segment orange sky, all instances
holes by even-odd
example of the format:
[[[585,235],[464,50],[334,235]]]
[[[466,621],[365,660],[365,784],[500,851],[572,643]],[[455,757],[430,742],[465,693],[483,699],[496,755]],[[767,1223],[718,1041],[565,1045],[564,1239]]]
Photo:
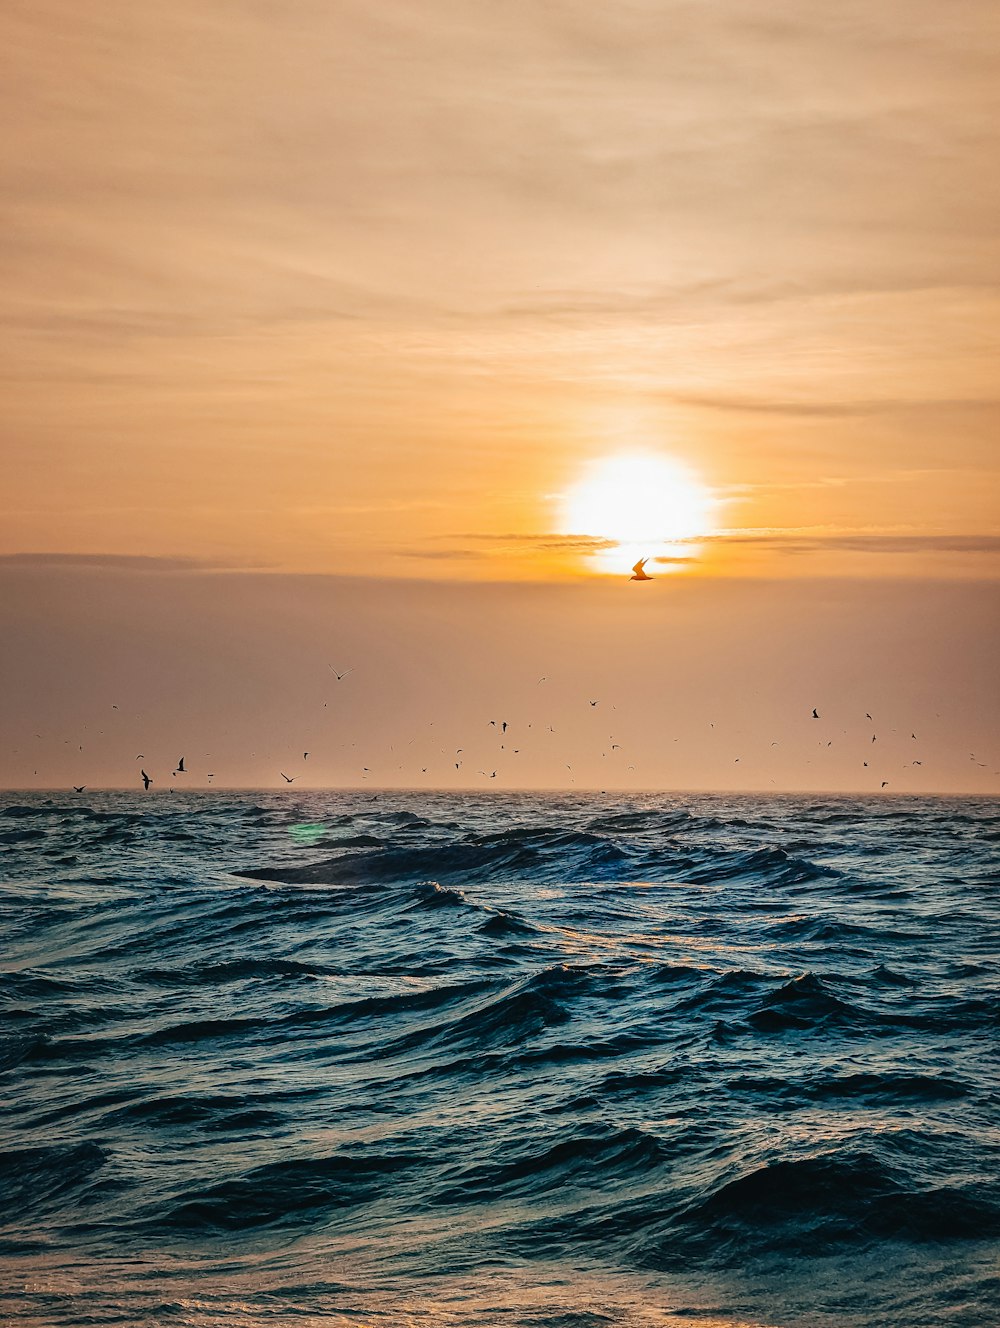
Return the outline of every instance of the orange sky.
[[[787,588],[775,630],[791,639],[811,582],[846,586],[905,582],[916,599],[942,581],[969,587],[962,638],[990,658],[1000,555],[998,477],[1000,20],[990,0],[818,4],[803,0],[511,3],[291,0],[287,3],[15,0],[0,18],[3,177],[0,320],[4,409],[0,544],[17,619],[30,564],[31,593],[59,597],[69,558],[86,581],[122,586],[121,558],[144,557],[154,599],[177,558],[246,576],[311,575],[412,581],[411,594],[429,606],[433,583],[593,583],[588,532],[565,529],[565,496],[597,460],[621,454],[662,454],[682,462],[712,493],[714,530],[657,573],[655,617],[685,585],[734,582]],[[392,625],[384,621],[371,652],[392,650]]]

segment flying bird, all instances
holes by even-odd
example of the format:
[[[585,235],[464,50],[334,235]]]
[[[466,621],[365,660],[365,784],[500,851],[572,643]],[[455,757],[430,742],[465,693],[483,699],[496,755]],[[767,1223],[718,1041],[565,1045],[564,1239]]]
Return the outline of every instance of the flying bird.
[[[870,721],[872,721],[872,716],[868,713],[866,711],[866,715],[865,717]]]
[[[85,790],[86,786],[73,786],[75,792],[81,793]]]
[[[283,779],[289,784],[293,782],[296,777],[290,777],[285,774],[279,771]]]
[[[186,773],[185,766],[185,758],[182,756],[179,760],[176,770],[171,774]]]
[[[328,664],[328,666],[334,674],[338,682],[343,680],[347,676],[354,671],[353,667],[339,673],[333,666]]]
[[[889,781],[882,781],[881,783],[881,787],[883,788],[887,786],[888,786]]]
[[[816,708],[813,708],[811,717],[815,719],[819,719],[820,717]]]
[[[309,755],[309,751],[304,751],[303,754],[303,760],[307,759]]]
[[[633,581],[648,581],[652,579],[644,570],[645,566],[649,558],[641,558],[634,566],[632,570],[633,574],[629,579]]]
[[[599,700],[589,700],[589,704],[592,708],[597,706],[599,704]]]
[[[148,791],[152,781],[143,768],[140,773],[143,782],[144,790]]]

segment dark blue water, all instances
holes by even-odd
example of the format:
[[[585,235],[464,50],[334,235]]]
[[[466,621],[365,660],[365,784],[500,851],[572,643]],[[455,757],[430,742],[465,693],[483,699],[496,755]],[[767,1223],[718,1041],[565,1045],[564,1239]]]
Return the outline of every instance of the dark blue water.
[[[107,795],[8,795],[0,807],[1,935],[0,1320],[26,1324],[443,1325],[753,1324],[758,1325],[995,1325],[1000,1319],[1000,829],[996,805],[974,800],[633,796],[246,794]]]

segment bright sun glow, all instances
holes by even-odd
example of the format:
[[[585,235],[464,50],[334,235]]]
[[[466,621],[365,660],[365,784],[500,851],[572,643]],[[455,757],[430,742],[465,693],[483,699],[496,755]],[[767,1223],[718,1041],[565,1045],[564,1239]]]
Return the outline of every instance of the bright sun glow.
[[[640,556],[666,560],[658,568],[662,572],[695,555],[690,541],[711,532],[714,503],[711,493],[685,466],[671,458],[653,455],[619,455],[593,463],[582,481],[564,496],[562,525],[564,532],[616,542],[614,547],[600,550],[594,555],[600,570],[618,572],[627,569]]]

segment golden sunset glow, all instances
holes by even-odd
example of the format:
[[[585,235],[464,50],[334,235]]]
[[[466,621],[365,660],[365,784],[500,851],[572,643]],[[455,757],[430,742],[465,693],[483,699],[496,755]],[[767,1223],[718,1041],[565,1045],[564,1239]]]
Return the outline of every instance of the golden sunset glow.
[[[1000,326],[995,9],[982,0],[830,6],[799,0],[530,5],[289,3],[20,0],[0,12],[6,241],[0,248],[0,348],[5,432],[0,448],[0,701],[4,702],[0,786],[128,786],[146,754],[154,792],[181,780],[166,763],[203,750],[213,786],[343,786],[753,788],[996,791],[1000,758],[981,733],[996,722],[1000,540],[996,328]],[[884,725],[873,753],[850,748],[843,731],[870,712]],[[471,740],[514,718],[500,754]],[[635,683],[656,658],[656,687]],[[891,731],[906,738],[888,769]],[[717,741],[728,719],[740,746]]]
[[[712,532],[715,501],[710,492],[685,465],[670,456],[652,454],[612,456],[592,463],[582,480],[565,495],[562,519],[564,533],[615,542],[612,547],[596,547],[590,559],[600,571],[623,572],[641,557],[666,560],[660,568],[679,566],[678,560],[693,557],[696,549],[688,542]]]

